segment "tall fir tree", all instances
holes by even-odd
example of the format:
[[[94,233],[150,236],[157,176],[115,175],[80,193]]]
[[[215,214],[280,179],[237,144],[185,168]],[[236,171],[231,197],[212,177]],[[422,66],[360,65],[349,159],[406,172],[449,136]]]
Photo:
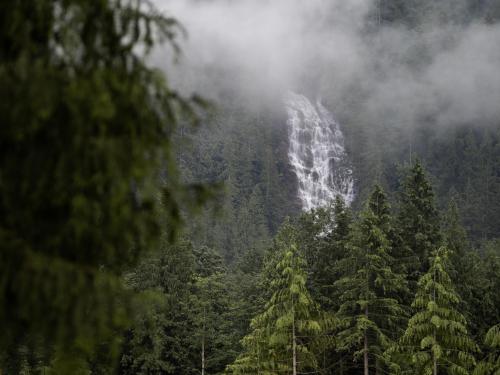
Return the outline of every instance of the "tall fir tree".
[[[406,330],[400,341],[400,349],[411,357],[411,374],[431,374],[436,375],[445,373],[451,375],[468,375],[475,365],[474,353],[478,350],[477,346],[468,334],[466,318],[457,309],[460,299],[453,287],[452,281],[447,271],[448,257],[448,249],[442,246],[435,253],[431,260],[429,270],[420,278],[416,295],[412,306],[415,310],[415,314],[410,319]]]
[[[333,312],[338,310],[339,306],[338,290],[332,285],[341,276],[342,272],[335,264],[347,256],[347,244],[351,230],[352,216],[350,208],[346,205],[341,196],[337,196],[331,205],[303,213],[292,225],[284,225],[281,230],[278,239],[285,233],[285,237],[294,237],[306,260],[308,279],[308,287],[314,300],[318,302],[322,310]],[[323,351],[321,368],[334,368],[342,362],[342,357],[332,349]]]
[[[197,353],[197,367],[202,375],[222,373],[226,365],[236,358],[237,341],[234,337],[235,325],[230,315],[231,296],[229,292],[229,285],[225,269],[222,263],[222,258],[213,249],[202,247],[194,251],[196,264],[193,287],[190,296],[190,306],[189,313],[192,317],[193,325],[192,342],[190,347],[191,353]]]
[[[457,202],[457,198],[454,195],[450,200],[447,211],[444,216],[443,229],[443,239],[447,247],[450,251],[449,256],[449,267],[448,272],[455,290],[460,298],[459,309],[466,317],[470,324],[471,335],[479,331],[479,326],[473,317],[480,315],[478,308],[481,304],[481,294],[479,291],[484,285],[484,277],[480,269],[481,262],[479,254],[473,250],[464,227],[462,226],[461,219]]]
[[[294,244],[287,248],[281,249],[279,260],[276,265],[276,278],[272,281],[271,286],[273,293],[265,307],[265,311],[253,319],[251,325],[252,332],[243,339],[244,353],[226,370],[231,374],[264,374],[289,373],[294,375],[308,371],[314,371],[318,366],[315,350],[318,346],[318,342],[325,331],[326,321],[316,302],[311,297],[306,287],[306,281],[305,262]]]
[[[410,169],[404,181],[400,199],[399,215],[397,220],[399,232],[401,236],[403,245],[413,254],[413,259],[409,262],[408,269],[412,281],[416,282],[421,275],[426,272],[429,266],[428,259],[433,249],[440,245],[441,239],[439,214],[435,204],[434,192],[421,163],[417,160],[415,164]]]
[[[471,246],[468,240],[466,231],[462,224],[456,197],[452,197],[449,202],[447,211],[444,216],[443,231],[444,239],[447,247],[450,251],[450,262],[453,268],[453,272],[460,274],[464,274],[467,268],[466,261],[467,256],[471,249]]]
[[[190,349],[191,339],[194,335],[193,328],[195,326],[194,317],[190,309],[190,293],[194,280],[194,261],[192,244],[188,241],[182,240],[175,245],[163,244],[159,254],[143,261],[134,271],[126,276],[126,283],[137,293],[141,293],[142,297],[136,307],[135,318],[132,325],[125,335],[122,357],[120,361],[119,373],[123,375],[142,374],[175,374],[182,373],[187,375],[196,374],[198,367],[198,362],[193,357],[194,350]]]
[[[352,214],[341,197],[337,196],[332,205],[302,214],[295,225],[298,245],[303,251],[308,267],[308,282],[312,295],[324,310],[335,311],[338,307],[338,299],[333,284],[340,276],[335,264],[346,256],[346,246],[350,232],[350,228],[352,221]]]
[[[333,203],[330,223],[323,228],[322,234],[325,238],[325,244],[317,260],[318,267],[316,272],[312,276],[317,279],[316,283],[318,288],[322,295],[322,304],[323,308],[329,311],[334,311],[339,308],[338,299],[338,295],[332,285],[340,278],[341,273],[336,264],[347,256],[347,245],[351,231],[351,226],[353,221],[351,210],[346,205],[341,196],[337,196]]]
[[[339,262],[338,266],[344,270],[344,276],[334,283],[339,292],[341,305],[338,311],[338,315],[342,329],[338,334],[338,350],[343,351],[354,351],[354,359],[362,359],[362,365],[365,375],[369,374],[371,369],[383,370],[385,359],[383,353],[396,338],[397,333],[402,329],[405,311],[397,296],[406,289],[406,283],[404,275],[394,272],[393,267],[394,260],[391,256],[391,243],[388,237],[392,230],[392,223],[389,206],[385,195],[379,186],[375,186],[358,223],[355,227],[351,241],[348,257]]]

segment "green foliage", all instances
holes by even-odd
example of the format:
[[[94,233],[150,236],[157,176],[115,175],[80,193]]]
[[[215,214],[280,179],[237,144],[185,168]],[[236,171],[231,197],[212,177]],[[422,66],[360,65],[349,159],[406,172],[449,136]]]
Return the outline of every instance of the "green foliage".
[[[195,374],[195,367],[191,360],[190,343],[189,338],[192,333],[193,317],[190,313],[190,288],[193,282],[194,258],[192,252],[192,245],[185,240],[174,246],[164,244],[158,256],[143,261],[137,269],[127,276],[127,284],[136,292],[142,293],[142,297],[137,302],[135,318],[131,327],[125,335],[124,349],[120,365],[120,373],[125,375],[130,374],[149,374],[153,373],[170,374],[176,374],[181,371],[186,374]]]
[[[470,245],[468,242],[467,234],[460,221],[461,221],[459,210],[456,197],[451,197],[444,220],[443,230],[444,238],[447,248],[451,251],[450,260],[454,267],[453,271],[459,274],[463,274],[467,265],[463,263],[467,260],[465,258],[470,250]]]
[[[498,174],[498,169],[500,157],[500,149],[498,145],[500,135],[498,126],[493,127],[487,126],[481,128],[470,126],[454,128],[439,136],[430,137],[425,141],[429,150],[424,156],[432,174],[438,176],[436,193],[440,198],[443,207],[448,200],[454,196],[464,225],[471,240],[475,242],[496,237],[500,223],[499,208],[500,188]]]
[[[179,141],[187,145],[179,152],[179,160],[188,181],[219,182],[224,183],[224,194],[217,202],[217,210],[209,207],[199,219],[190,222],[191,236],[195,243],[219,249],[227,262],[233,264],[249,249],[264,251],[270,244],[272,237],[277,231],[286,216],[299,212],[299,203],[296,197],[294,174],[288,167],[287,150],[283,137],[286,132],[285,125],[281,118],[277,119],[271,114],[262,114],[248,107],[248,103],[236,96],[231,98],[225,98],[212,116],[207,119],[203,127],[193,132],[185,132],[179,137]]]
[[[411,356],[412,369],[410,373],[419,374],[432,374],[434,368],[452,375],[459,374],[469,374],[475,364],[474,353],[478,350],[477,346],[469,336],[466,328],[467,324],[465,317],[456,308],[461,300],[454,290],[451,280],[446,269],[448,261],[448,250],[443,246],[434,253],[429,270],[420,278],[416,295],[412,306],[415,310],[415,314],[410,319],[406,330],[400,341],[402,350]]]
[[[253,317],[263,311],[267,298],[267,286],[263,270],[264,256],[260,250],[253,249],[249,249],[239,262],[235,268],[229,272],[227,280],[232,298],[233,304],[230,317],[233,323],[234,331],[233,346],[238,349],[239,354],[241,351],[241,339],[250,331],[250,323]]]
[[[125,335],[125,343],[120,365],[120,374],[198,374],[202,367],[202,351],[205,358],[205,371],[209,374],[218,374],[223,372],[225,365],[236,357],[237,337],[232,337],[236,327],[228,313],[232,312],[233,302],[225,269],[220,256],[208,247],[194,248],[189,241],[184,240],[174,245],[165,242],[159,254],[142,262],[140,266],[127,276],[128,285],[143,296],[137,301],[136,318],[131,328]]]
[[[498,293],[500,286],[500,241],[488,241],[481,250],[484,254],[474,263],[471,272],[473,275],[470,286],[471,290],[472,298],[468,306],[475,329],[476,341],[481,342],[489,329],[500,322],[500,293]],[[486,351],[489,349],[482,347]]]
[[[481,315],[478,307],[484,304],[484,286],[487,282],[482,271],[481,260],[479,254],[473,250],[468,238],[466,231],[462,225],[456,197],[452,197],[449,204],[448,209],[444,216],[443,231],[443,236],[447,247],[450,251],[449,257],[448,272],[455,290],[460,298],[459,309],[466,317],[469,323],[470,331],[471,335],[475,338],[483,335],[482,327],[485,323],[476,318]]]
[[[483,361],[480,362],[475,369],[473,375],[496,375],[500,374],[500,324],[497,324],[489,329],[486,335],[485,340],[485,345],[489,348],[490,352]]]
[[[121,273],[154,245],[162,225],[173,237],[181,221],[181,207],[196,207],[207,191],[201,186],[181,187],[170,138],[180,114],[191,112],[193,102],[184,100],[169,88],[163,75],[145,64],[144,57],[155,44],[163,40],[172,41],[180,29],[174,20],[159,13],[149,1],[122,1],[42,0],[35,2],[21,0],[0,5],[0,87],[2,123],[0,134],[0,315],[4,328],[0,340],[4,348],[25,335],[43,338],[46,346],[56,343],[61,347],[90,352],[99,341],[124,326],[129,315],[126,292],[122,288]],[[160,168],[166,178],[159,184]]]
[[[400,204],[400,210],[397,222],[399,231],[404,245],[409,249],[416,259],[414,263],[409,265],[410,279],[417,280],[419,276],[429,268],[428,259],[432,251],[440,242],[440,223],[438,211],[435,205],[433,189],[427,178],[423,166],[418,160],[410,169],[404,181]]]
[[[337,196],[332,206],[311,211],[302,215],[295,226],[296,230],[297,242],[306,258],[309,277],[308,281],[309,287],[314,298],[325,310],[334,311],[338,310],[338,296],[332,284],[339,278],[341,273],[335,264],[346,256],[346,247],[352,224],[352,213],[340,196]]]
[[[252,332],[243,339],[244,351],[226,371],[232,374],[272,374],[284,372],[291,372],[294,365],[301,372],[314,370],[318,366],[315,354],[321,334],[325,332],[327,320],[311,297],[306,287],[305,263],[294,244],[287,248],[282,248],[276,266],[276,278],[272,280],[271,286],[273,294],[266,304],[264,312],[254,318],[251,323]]]
[[[198,369],[203,368],[205,374],[222,374],[227,364],[234,360],[237,354],[237,347],[234,335],[235,329],[232,316],[234,312],[234,303],[229,292],[229,284],[225,270],[217,266],[211,268],[211,265],[221,262],[221,257],[212,253],[212,259],[205,258],[201,268],[202,272],[196,274],[190,305],[190,314],[193,315],[194,327],[192,348],[199,353]]]
[[[365,355],[376,361],[369,366],[376,366],[379,370],[385,360],[383,353],[397,337],[402,328],[402,324],[406,314],[400,300],[406,289],[406,283],[405,276],[396,272],[393,268],[394,259],[391,255],[391,242],[388,237],[393,231],[388,202],[380,186],[375,186],[363,212],[360,221],[356,223],[349,247],[347,257],[339,262],[339,268],[344,270],[342,277],[335,282],[335,286],[339,291],[341,304],[337,314],[341,322],[341,329],[338,334],[338,348],[342,351],[354,351],[353,355],[356,360]]]

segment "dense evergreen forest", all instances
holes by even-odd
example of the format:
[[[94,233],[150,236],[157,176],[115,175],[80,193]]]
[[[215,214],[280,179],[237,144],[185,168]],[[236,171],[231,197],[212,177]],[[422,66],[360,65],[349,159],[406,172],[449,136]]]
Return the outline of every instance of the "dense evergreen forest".
[[[350,206],[339,196],[327,206],[303,212],[297,193],[297,178],[289,163],[285,108],[250,106],[245,96],[229,89],[209,100],[177,92],[165,72],[150,65],[150,54],[165,41],[175,58],[184,28],[149,1],[21,0],[0,4],[0,323],[0,374],[155,375],[401,374],[500,375],[500,119],[443,122],[437,113],[410,124],[374,123],[357,108],[366,98],[354,82],[340,106],[333,94],[323,93],[323,102],[338,113],[355,179],[355,200]],[[363,32],[375,36],[390,28],[419,32],[431,23],[495,25],[500,22],[500,1],[376,0],[366,16]],[[408,64],[419,67],[431,54],[422,47]],[[303,77],[305,90],[317,77]]]

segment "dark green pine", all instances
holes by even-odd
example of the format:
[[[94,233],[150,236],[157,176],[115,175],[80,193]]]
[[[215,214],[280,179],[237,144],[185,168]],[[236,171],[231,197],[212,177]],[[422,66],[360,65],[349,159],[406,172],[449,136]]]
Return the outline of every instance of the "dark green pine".
[[[344,275],[334,284],[340,295],[341,305],[337,314],[342,328],[338,334],[338,350],[353,353],[355,360],[362,360],[362,365],[366,374],[374,369],[383,371],[387,366],[384,351],[389,347],[403,327],[404,323],[405,310],[399,299],[399,295],[404,293],[406,289],[406,283],[404,275],[393,271],[394,258],[390,255],[392,243],[388,238],[393,229],[389,206],[385,195],[380,186],[375,186],[358,223],[356,223],[351,240],[348,257],[339,262],[339,267],[344,270]]]
[[[226,371],[230,374],[264,374],[287,373],[294,374],[315,371],[318,367],[317,350],[322,350],[326,345],[327,339],[322,335],[325,331],[329,321],[321,311],[318,305],[312,298],[306,286],[306,264],[295,245],[291,244],[287,247],[282,248],[275,264],[276,271],[275,276],[270,285],[272,292],[272,296],[266,304],[263,312],[251,320],[251,331],[242,341],[244,351]]]
[[[475,365],[474,355],[478,350],[477,346],[470,337],[467,328],[467,320],[457,307],[461,299],[455,291],[450,277],[447,271],[448,261],[448,251],[444,246],[436,251],[431,259],[429,270],[419,279],[417,292],[412,306],[415,312],[408,322],[408,326],[400,341],[400,350],[408,355],[412,365],[411,372],[417,374],[431,374],[468,375]]]
[[[409,171],[403,184],[403,189],[401,193],[398,220],[398,229],[402,240],[402,244],[413,257],[408,260],[408,270],[410,275],[410,279],[416,282],[421,275],[426,272],[429,266],[428,260],[432,250],[441,245],[440,224],[439,214],[435,204],[435,199],[433,189],[426,175],[424,168],[418,159]]]

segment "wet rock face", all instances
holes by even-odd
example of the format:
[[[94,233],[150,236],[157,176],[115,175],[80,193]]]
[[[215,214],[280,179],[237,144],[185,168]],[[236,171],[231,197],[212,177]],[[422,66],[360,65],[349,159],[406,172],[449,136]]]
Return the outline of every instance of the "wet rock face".
[[[288,116],[289,149],[287,155],[298,180],[298,194],[301,201],[303,210],[307,210],[327,205],[338,195],[342,196],[346,203],[350,204],[354,198],[352,169],[344,145],[344,138],[339,125],[335,120],[333,115],[318,101],[314,104],[305,96],[290,92],[284,99]]]

